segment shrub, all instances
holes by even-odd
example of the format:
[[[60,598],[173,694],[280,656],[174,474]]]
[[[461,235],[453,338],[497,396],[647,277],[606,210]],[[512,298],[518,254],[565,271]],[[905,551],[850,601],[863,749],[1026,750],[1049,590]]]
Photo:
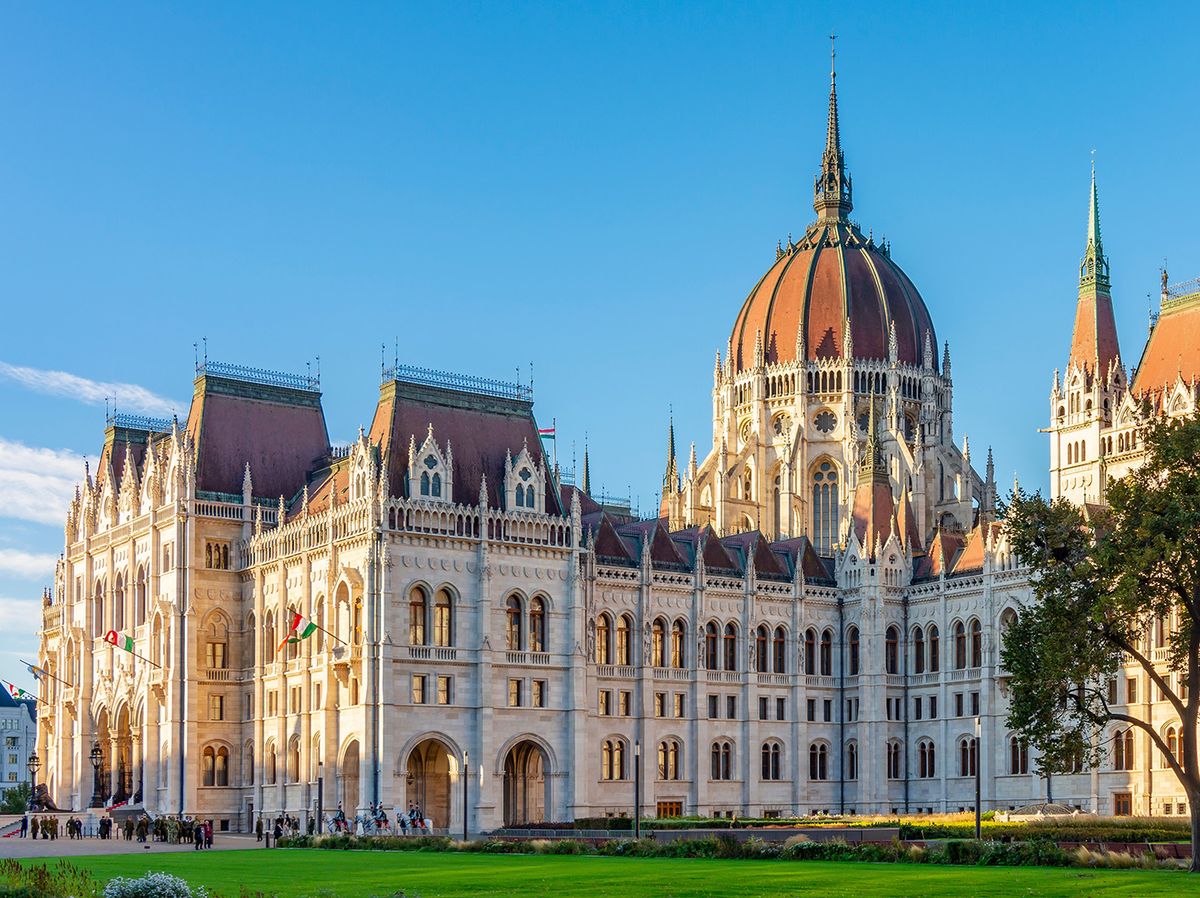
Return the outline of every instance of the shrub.
[[[103,887],[103,898],[207,898],[207,892],[201,887],[193,891],[185,880],[166,873],[148,873],[144,876],[136,879],[120,877],[113,878]]]

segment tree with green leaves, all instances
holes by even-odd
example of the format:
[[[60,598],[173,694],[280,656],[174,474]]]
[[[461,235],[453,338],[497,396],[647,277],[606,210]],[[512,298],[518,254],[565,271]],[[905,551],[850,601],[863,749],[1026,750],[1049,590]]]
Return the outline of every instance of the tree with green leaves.
[[[1052,503],[1016,490],[1003,512],[1013,551],[1029,566],[1034,600],[1004,633],[1001,663],[1011,675],[1009,725],[1039,750],[1039,771],[1044,775],[1077,771],[1082,764],[1100,765],[1112,749],[1109,724],[1141,730],[1182,785],[1190,804],[1193,857],[1191,871],[1200,873],[1200,758],[1197,739],[1200,686],[1200,417],[1152,422],[1144,428],[1145,465],[1107,486],[1105,505],[1081,509],[1061,499]],[[1109,684],[1122,668],[1153,688],[1174,710],[1182,736],[1172,747],[1140,704],[1126,704],[1124,695],[1110,693]]]
[[[31,793],[31,788],[28,782],[24,782],[4,790],[0,802],[0,814],[24,814],[28,810]]]

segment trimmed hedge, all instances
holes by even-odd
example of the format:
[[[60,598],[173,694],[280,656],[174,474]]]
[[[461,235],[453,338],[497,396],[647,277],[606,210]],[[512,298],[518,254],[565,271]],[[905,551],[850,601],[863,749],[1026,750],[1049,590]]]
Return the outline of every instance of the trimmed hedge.
[[[338,835],[314,837],[308,836],[279,840],[279,847],[360,850],[456,851],[492,854],[596,854],[604,856],[659,858],[702,858],[799,861],[810,860],[986,866],[1177,866],[1156,862],[1152,857],[1066,852],[1047,837],[1023,841],[973,840],[950,840],[927,848],[898,841],[887,843],[848,843],[838,840],[813,842],[800,835],[781,843],[754,838],[739,840],[730,836],[661,842],[651,839],[612,839],[593,846],[578,840],[553,840],[487,839],[462,843],[445,837],[363,837]]]

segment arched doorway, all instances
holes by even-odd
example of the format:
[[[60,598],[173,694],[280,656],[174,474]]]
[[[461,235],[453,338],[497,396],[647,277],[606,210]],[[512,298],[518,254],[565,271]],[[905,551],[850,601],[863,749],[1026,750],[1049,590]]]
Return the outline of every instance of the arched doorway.
[[[111,754],[111,737],[109,723],[109,714],[107,709],[101,709],[96,716],[94,743],[100,750],[100,764],[98,768],[93,768],[93,777],[88,790],[91,794],[90,807],[102,807],[111,794],[110,772],[112,759]],[[90,753],[92,746],[88,746],[86,750]]]
[[[115,730],[112,734],[113,754],[112,767],[114,775],[111,795],[115,805],[131,800],[133,788],[132,737],[129,708],[124,704],[117,713]]]
[[[461,801],[461,791],[457,803],[452,800],[458,780],[458,760],[444,743],[433,737],[420,742],[408,755],[406,772],[405,803],[403,809],[397,808],[398,812],[406,812],[410,802],[420,806],[424,817],[432,820],[434,828],[444,829],[461,820],[455,812]]]
[[[348,745],[343,755],[339,776],[340,780],[340,792],[342,808],[348,817],[352,817],[360,806],[359,760],[360,750],[358,740],[353,740]]]
[[[547,806],[548,774],[548,762],[542,747],[530,740],[522,740],[513,746],[504,757],[504,822],[505,826],[541,822],[545,820]]]

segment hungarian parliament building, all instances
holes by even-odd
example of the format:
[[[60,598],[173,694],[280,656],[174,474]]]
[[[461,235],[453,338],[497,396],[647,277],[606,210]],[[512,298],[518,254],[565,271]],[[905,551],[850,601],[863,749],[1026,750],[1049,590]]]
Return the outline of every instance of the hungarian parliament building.
[[[348,442],[330,440],[317,379],[201,361],[186,422],[110,415],[97,468],[85,474],[66,515],[64,552],[42,602],[38,747],[44,784],[59,809],[116,806],[215,819],[219,830],[246,831],[259,814],[397,808],[417,803],[438,829],[473,831],[635,813],[651,816],[933,813],[974,809],[977,769],[984,811],[1053,801],[1101,814],[1187,814],[1183,791],[1147,737],[1124,728],[1096,734],[1109,746],[1104,765],[1048,781],[1037,773],[1036,754],[1007,728],[1008,681],[1000,653],[1003,630],[1032,598],[1027,571],[1008,548],[991,457],[955,437],[950,344],[940,342],[927,304],[883,243],[852,221],[853,191],[840,140],[835,84],[830,87],[827,136],[814,186],[815,221],[779,247],[737,312],[713,368],[711,445],[681,457],[669,430],[660,508],[650,519],[592,492],[586,457],[579,477],[560,472],[544,450],[529,387],[396,365],[384,372],[370,426]],[[1050,492],[1086,507],[1104,503],[1106,484],[1143,461],[1139,432],[1150,415],[1192,415],[1200,395],[1200,285],[1162,286],[1161,308],[1135,367],[1119,352],[1093,172],[1070,355],[1049,396]],[[1180,738],[1178,721],[1136,667],[1124,668],[1110,687],[1111,698],[1152,716],[1168,742]],[[1145,635],[1151,656],[1166,665],[1162,628]]]

